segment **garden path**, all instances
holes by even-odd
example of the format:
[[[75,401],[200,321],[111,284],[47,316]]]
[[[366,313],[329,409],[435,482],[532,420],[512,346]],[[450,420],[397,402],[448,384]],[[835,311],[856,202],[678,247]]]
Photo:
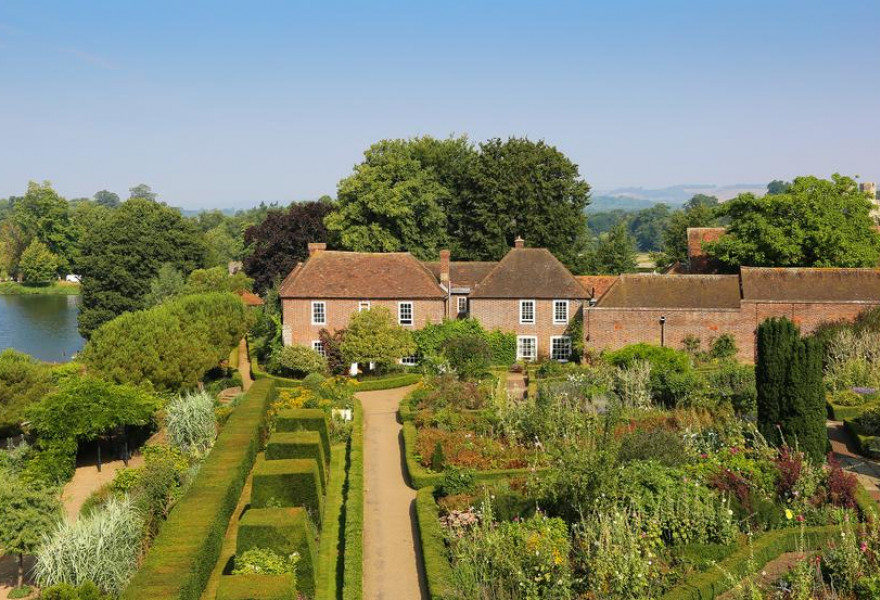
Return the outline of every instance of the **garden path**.
[[[239,353],[238,372],[240,373],[242,381],[242,388],[245,392],[249,389],[253,382],[251,375],[251,368],[248,355],[248,350],[246,338],[242,338],[239,345]]]
[[[880,502],[880,462],[859,455],[854,444],[842,422],[827,421],[828,432],[834,454],[844,469],[855,474],[870,495],[875,501]]]
[[[106,484],[113,480],[117,471],[125,467],[123,460],[115,460],[102,463],[102,471],[98,472],[96,462],[88,457],[77,461],[81,464],[76,469],[73,478],[63,487],[62,498],[65,513],[69,521],[75,521],[85,501],[96,491]],[[128,467],[139,467],[143,465],[143,456],[139,454],[132,456],[128,462]]]
[[[413,386],[396,389],[357,393],[364,409],[365,508],[364,513],[364,600],[411,600],[428,599],[421,567],[420,548],[415,512],[416,492],[407,485],[402,443],[402,432],[396,416],[399,403]]]

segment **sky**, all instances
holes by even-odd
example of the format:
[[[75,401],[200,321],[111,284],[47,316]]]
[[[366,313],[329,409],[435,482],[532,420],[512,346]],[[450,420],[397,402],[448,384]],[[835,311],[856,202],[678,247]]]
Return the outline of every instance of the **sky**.
[[[839,172],[880,181],[880,0],[714,0],[500,1],[252,2],[78,1],[0,0],[0,197],[23,194],[29,180],[48,180],[67,198],[89,196],[104,188],[126,197],[129,187],[147,182],[165,203],[187,208],[240,207],[334,195],[338,181],[349,174],[369,145],[384,138],[467,134],[474,141],[519,135],[552,143],[579,165],[582,176],[597,190],[626,186],[660,187],[686,183],[734,184]]]

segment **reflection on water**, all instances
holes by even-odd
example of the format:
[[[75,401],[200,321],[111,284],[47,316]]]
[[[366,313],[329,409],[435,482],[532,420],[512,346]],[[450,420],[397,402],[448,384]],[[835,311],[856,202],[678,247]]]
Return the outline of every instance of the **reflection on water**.
[[[67,361],[82,348],[84,342],[77,332],[77,319],[79,296],[45,295],[0,295],[0,350],[11,347],[46,361],[59,362]]]

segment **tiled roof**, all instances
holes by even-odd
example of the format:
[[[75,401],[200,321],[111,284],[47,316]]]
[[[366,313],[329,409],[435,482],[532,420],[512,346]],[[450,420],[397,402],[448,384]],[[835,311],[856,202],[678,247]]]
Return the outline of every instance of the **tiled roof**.
[[[587,292],[562,263],[547,250],[542,248],[513,248],[505,256],[477,286],[470,296],[472,298],[535,298],[550,299],[559,298],[569,299],[588,298]]]
[[[469,261],[465,262],[450,262],[450,276],[451,282],[454,287],[463,287],[472,289],[485,278],[498,263],[493,262]],[[430,270],[439,282],[440,276],[440,263],[436,261],[423,263]]]
[[[618,280],[618,276],[614,275],[610,276],[604,275],[595,275],[591,276],[575,276],[575,278],[584,288],[587,292],[590,298],[598,299],[602,297],[614,283]]]
[[[238,293],[241,297],[245,305],[254,307],[261,306],[264,304],[263,300],[257,295],[249,291],[245,290],[240,290]]]
[[[751,268],[743,267],[741,270],[743,298],[747,301],[789,302],[880,302],[880,269],[820,268]]]
[[[282,284],[280,294],[282,298],[314,298],[423,299],[444,298],[445,294],[430,270],[408,253],[371,253],[320,251],[313,255],[304,263],[295,267]]]
[[[597,306],[601,308],[694,308],[701,309],[724,308],[739,308],[740,304],[739,276],[733,275],[694,275],[624,274],[618,280],[599,301]]]

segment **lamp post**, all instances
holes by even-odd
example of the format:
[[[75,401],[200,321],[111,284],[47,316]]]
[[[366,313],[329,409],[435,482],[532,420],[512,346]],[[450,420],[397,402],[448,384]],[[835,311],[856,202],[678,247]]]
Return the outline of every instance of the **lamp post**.
[[[665,329],[666,319],[665,314],[659,318],[660,328],[660,343],[661,347],[665,347]]]

